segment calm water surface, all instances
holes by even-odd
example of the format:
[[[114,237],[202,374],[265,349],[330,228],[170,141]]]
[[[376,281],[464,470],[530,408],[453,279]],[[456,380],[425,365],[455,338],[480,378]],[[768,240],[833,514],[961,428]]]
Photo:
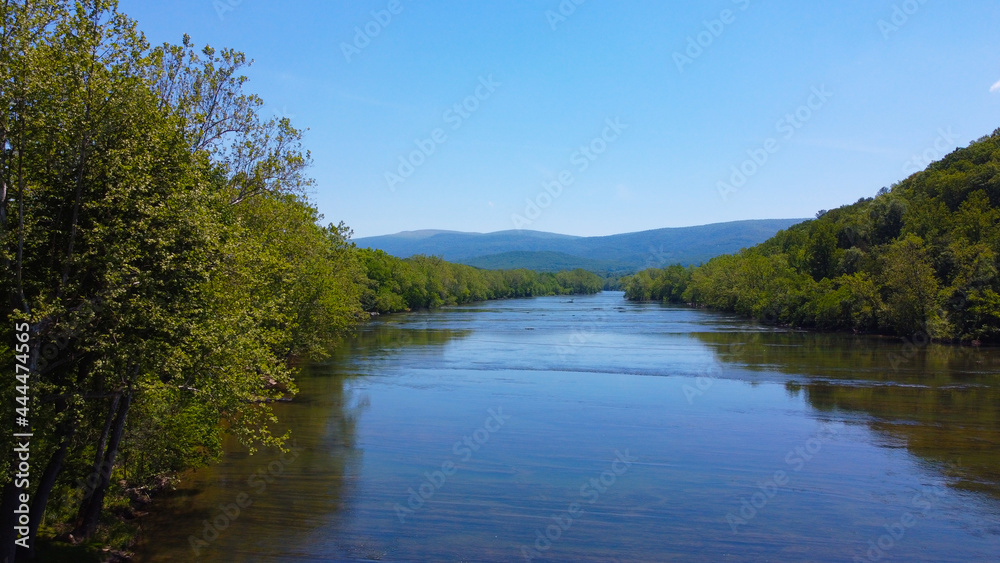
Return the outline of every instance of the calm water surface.
[[[277,414],[294,435],[296,447],[286,455],[266,450],[250,456],[234,445],[220,464],[187,475],[179,490],[158,502],[154,515],[145,519],[140,561],[254,561],[407,560],[468,561],[998,561],[1000,555],[1000,350],[958,348],[882,339],[773,330],[717,313],[623,301],[622,293],[608,292],[594,296],[503,301],[395,316],[370,323],[329,362],[312,367],[301,379],[295,402],[277,405]]]

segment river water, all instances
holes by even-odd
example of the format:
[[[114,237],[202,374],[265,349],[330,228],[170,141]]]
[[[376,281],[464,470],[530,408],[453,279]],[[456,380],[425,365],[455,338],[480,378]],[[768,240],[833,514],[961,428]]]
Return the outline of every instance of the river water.
[[[592,296],[500,301],[385,317],[367,325],[329,361],[309,368],[299,380],[300,393],[292,403],[275,405],[283,429],[292,429],[295,446],[286,454],[265,450],[251,456],[234,444],[220,464],[187,474],[179,489],[157,501],[153,515],[144,519],[139,561],[324,561],[339,560],[530,561],[1000,561],[1000,350],[928,345],[919,334],[907,340],[777,330],[709,311],[626,302],[618,291]]]

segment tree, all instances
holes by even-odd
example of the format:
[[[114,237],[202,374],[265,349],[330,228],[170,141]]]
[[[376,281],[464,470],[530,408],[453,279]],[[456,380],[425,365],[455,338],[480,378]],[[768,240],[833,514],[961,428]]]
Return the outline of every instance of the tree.
[[[889,189],[881,189],[876,198],[861,198],[855,203],[818,214],[816,219],[792,226],[759,245],[736,254],[716,257],[691,272],[682,297],[687,302],[798,326],[840,330],[875,331],[911,336],[915,331],[925,331],[940,340],[993,341],[1000,339],[1000,311],[995,296],[1000,294],[1000,148],[1000,129],[965,148],[958,150]],[[665,270],[649,270],[622,280],[629,299],[646,299],[669,293],[675,276]]]
[[[911,334],[925,329],[933,314],[938,284],[928,259],[924,241],[914,235],[908,235],[888,246],[882,257],[882,274],[883,300],[885,304],[885,317],[892,328],[900,333]]]

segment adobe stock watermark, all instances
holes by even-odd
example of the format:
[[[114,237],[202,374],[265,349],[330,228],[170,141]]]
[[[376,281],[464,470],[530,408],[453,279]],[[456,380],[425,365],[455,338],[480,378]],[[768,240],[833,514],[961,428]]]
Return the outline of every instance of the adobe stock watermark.
[[[739,534],[739,526],[745,526],[759,514],[778,493],[790,484],[792,474],[800,472],[810,460],[820,453],[824,444],[836,435],[836,429],[825,424],[815,435],[806,440],[804,444],[788,451],[784,459],[789,471],[783,469],[777,470],[767,480],[757,483],[758,490],[748,497],[742,498],[738,509],[728,512],[725,518],[730,527],[733,534]]]
[[[602,309],[599,314],[587,316],[584,321],[574,323],[574,330],[567,340],[567,344],[563,345],[557,346],[556,351],[560,359],[564,361],[570,356],[575,354],[582,347],[586,346],[589,341],[597,334],[602,326],[604,326],[609,317],[606,311]]]
[[[213,0],[212,5],[218,16],[220,21],[224,21],[227,13],[233,11],[242,4],[244,0]]]
[[[649,246],[649,254],[644,265],[644,269],[653,269],[662,268],[678,262],[675,256],[675,252],[666,248],[666,246],[661,244],[658,248],[653,246]]]
[[[189,545],[196,556],[200,555],[201,551],[219,538],[240,516],[246,509],[253,505],[254,499],[265,493],[269,485],[276,483],[276,478],[282,475],[288,466],[294,462],[304,449],[293,442],[292,446],[279,458],[259,468],[247,477],[246,482],[247,487],[251,489],[249,493],[245,491],[238,493],[230,503],[218,505],[216,514],[209,519],[204,519],[202,532],[200,536],[189,535]]]
[[[903,338],[903,347],[901,351],[897,352],[891,352],[888,356],[889,363],[894,373],[898,373],[901,365],[908,363],[915,358],[919,350],[928,346],[932,341],[930,336],[925,330],[920,330],[915,333],[909,338]]]
[[[576,13],[578,7],[586,2],[586,0],[562,0],[558,5],[556,10],[546,10],[545,15],[546,19],[552,31],[556,30],[559,24],[566,22],[570,16]]]
[[[407,154],[398,156],[398,165],[395,172],[386,171],[384,175],[390,191],[395,192],[396,186],[403,183],[437,151],[438,147],[446,142],[449,138],[444,128],[439,127],[432,130],[426,138],[414,140],[416,149]],[[477,85],[472,93],[443,112],[442,119],[454,131],[460,129],[467,120],[480,109],[481,103],[489,99],[502,84],[493,80],[493,75],[489,74],[485,77],[480,76]]]
[[[408,497],[404,505],[397,502],[391,505],[401,524],[405,524],[406,518],[413,515],[425,505],[447,482],[458,470],[455,459],[446,459],[436,470],[423,473],[424,480],[415,489],[411,487],[407,489]],[[489,416],[485,419],[482,425],[469,435],[464,436],[461,440],[454,443],[452,452],[458,462],[468,462],[490,439],[512,416],[508,414],[503,414],[501,407],[487,409]]]
[[[686,384],[682,386],[682,390],[689,405],[693,405],[696,398],[702,395],[710,389],[718,378],[722,368],[718,364],[713,362],[701,370],[699,374],[695,379],[694,385]],[[743,344],[738,342],[734,347],[742,348]]]
[[[927,148],[918,155],[913,155],[904,164],[902,169],[903,173],[910,175],[922,171],[933,162],[942,158],[955,148],[958,137],[953,131],[951,127],[938,129],[938,137],[934,140],[933,145]]]
[[[73,342],[75,338],[86,332],[86,327],[79,327],[75,325],[64,325],[59,327],[61,331],[46,335],[46,340],[40,343],[36,364],[36,369],[43,372],[51,362],[56,364],[60,363],[59,357]],[[105,299],[99,296],[83,302],[73,309],[75,313],[89,313],[96,316],[105,311]],[[43,335],[39,335],[40,340]]]
[[[512,214],[511,219],[516,230],[520,230],[530,225],[541,216],[543,210],[551,206],[555,199],[559,198],[565,189],[574,183],[576,179],[570,169],[566,168],[557,174],[554,180],[542,182],[543,189],[533,198],[527,198],[523,214]],[[619,139],[623,131],[630,126],[622,123],[619,117],[605,119],[605,126],[600,134],[587,143],[581,146],[570,155],[570,164],[575,165],[577,173],[583,173],[590,167],[591,163],[595,161],[608,150],[609,146]]]
[[[928,0],[906,0],[899,4],[894,4],[892,12],[888,20],[884,19],[880,19],[877,24],[884,40],[888,41],[893,33],[897,32],[910,21],[911,17],[915,15]]]
[[[907,532],[919,523],[918,518],[926,518],[934,505],[947,494],[947,489],[940,485],[926,486],[921,490],[915,493],[910,500],[910,505],[899,518],[883,526],[884,532],[868,542],[862,555],[854,555],[852,559],[853,563],[873,563],[881,560],[907,536]],[[949,461],[948,466],[950,470],[955,470],[960,466],[956,463]]]
[[[729,8],[722,10],[716,19],[702,21],[704,29],[695,35],[687,37],[687,43],[683,52],[675,51],[672,57],[679,72],[683,73],[685,65],[690,65],[707,51],[729,26],[736,22],[738,14]],[[751,0],[731,0],[738,8],[740,12],[745,12],[751,4]]]
[[[382,31],[390,25],[396,15],[398,15],[403,11],[404,7],[399,0],[390,0],[384,9],[370,12],[371,19],[362,26],[354,26],[355,33],[350,43],[341,41],[340,47],[347,63],[351,64],[352,58],[360,55]]]
[[[617,450],[608,470],[603,471],[596,477],[590,479],[581,486],[579,494],[581,500],[571,502],[564,511],[551,515],[552,524],[536,529],[533,547],[521,544],[520,548],[522,557],[527,561],[543,556],[562,535],[570,529],[575,521],[584,514],[584,503],[592,505],[617,482],[618,478],[625,474],[634,462],[638,461],[637,457],[631,456],[628,449],[623,452]]]
[[[746,150],[749,157],[737,166],[733,166],[728,181],[718,181],[717,190],[723,201],[727,201],[730,196],[738,191],[769,162],[771,156],[780,150],[782,141],[786,142],[792,139],[803,126],[814,117],[815,113],[824,108],[832,97],[833,93],[827,90],[825,85],[812,88],[807,100],[794,111],[786,114],[776,122],[775,128],[780,138],[769,137],[759,147]]]

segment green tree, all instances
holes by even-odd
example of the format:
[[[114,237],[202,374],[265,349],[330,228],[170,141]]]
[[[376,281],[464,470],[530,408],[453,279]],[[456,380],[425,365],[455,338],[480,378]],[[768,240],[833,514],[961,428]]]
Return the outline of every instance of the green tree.
[[[888,246],[881,258],[882,269],[881,276],[882,298],[886,306],[885,317],[891,328],[900,333],[911,334],[925,329],[935,313],[935,302],[938,284],[932,267],[929,261],[924,241],[914,235],[908,235]]]

